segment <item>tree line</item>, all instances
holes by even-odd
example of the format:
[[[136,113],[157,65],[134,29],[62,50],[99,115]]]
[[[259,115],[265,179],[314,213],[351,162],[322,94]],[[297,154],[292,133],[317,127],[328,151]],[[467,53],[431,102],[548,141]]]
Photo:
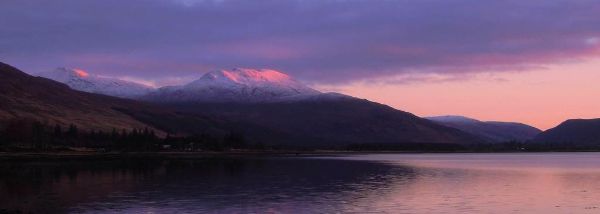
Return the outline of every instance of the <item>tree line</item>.
[[[219,135],[203,134],[188,136],[173,136],[169,134],[158,136],[153,129],[147,128],[135,129],[112,129],[111,131],[93,130],[82,130],[74,124],[64,125],[56,124],[52,125],[33,120],[19,119],[9,121],[2,127],[0,127],[0,148],[9,148],[27,150],[37,150],[42,151],[66,149],[74,147],[83,147],[106,151],[153,151],[168,150],[191,151],[222,151],[232,149],[245,149],[249,148],[260,149],[261,145],[256,145],[248,146],[244,135],[238,132],[232,131]]]
[[[114,129],[110,131],[96,130],[82,130],[74,124],[64,125],[56,124],[52,125],[34,120],[20,119],[14,119],[0,125],[0,151],[47,151],[68,150],[75,147],[80,148],[89,148],[101,151],[223,151],[235,149],[267,150],[310,150],[316,148],[303,148],[266,146],[260,143],[249,143],[245,136],[241,132],[232,131],[216,134],[205,133],[186,136],[177,136],[166,133],[157,134],[154,130],[149,128],[131,129]],[[557,151],[600,151],[600,145],[592,144],[562,143],[542,143],[509,141],[503,143],[489,144],[467,144],[411,143],[391,143],[385,144],[371,143],[357,144],[328,148],[335,150],[366,151],[417,151],[440,152],[530,152]]]

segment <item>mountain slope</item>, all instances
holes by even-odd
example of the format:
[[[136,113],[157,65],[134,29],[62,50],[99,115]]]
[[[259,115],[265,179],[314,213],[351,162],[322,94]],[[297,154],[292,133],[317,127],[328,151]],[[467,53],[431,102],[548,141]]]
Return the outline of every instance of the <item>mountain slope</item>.
[[[300,83],[289,76],[278,71],[263,69],[258,70],[254,69],[243,69],[238,68],[231,70],[223,70],[210,72],[202,76],[201,78],[183,86],[174,86],[164,87],[144,97],[143,99],[158,102],[263,102],[299,96],[315,95],[321,93],[316,90],[310,88]]]
[[[402,111],[380,104],[347,96],[325,95],[314,95],[318,98],[289,101],[261,103],[218,104],[220,103],[170,104],[170,106],[178,109],[183,112],[200,112],[225,118],[230,121],[237,121],[243,123],[251,123],[277,132],[286,137],[280,143],[292,143],[298,145],[315,145],[382,144],[429,143],[464,144],[482,142],[479,138],[456,129],[443,126]]]
[[[57,124],[65,125],[74,124],[83,130],[100,130],[109,131],[113,129],[153,128],[160,134],[167,132],[176,135],[186,135],[198,133],[214,133],[221,134],[227,132],[236,127],[227,121],[212,118],[202,114],[182,114],[167,108],[131,100],[84,92],[74,90],[66,85],[46,78],[30,76],[15,68],[0,62],[0,126],[12,119],[20,120],[25,119],[46,122],[50,125]]]
[[[259,141],[278,144],[313,145],[341,145],[370,143],[381,144],[416,143],[442,143],[459,144],[480,142],[481,139],[453,128],[449,128],[384,105],[336,93],[323,93],[305,86],[284,73],[272,70],[236,69],[229,71],[225,70],[210,72],[201,78],[186,85],[161,88],[143,99],[161,104],[188,114],[200,113],[214,116],[239,124],[247,124],[239,127],[249,136],[262,133],[261,137],[254,137]],[[277,138],[264,134],[267,129],[269,133],[277,133]],[[252,124],[253,129],[245,128]]]
[[[152,87],[128,81],[112,78],[102,77],[88,73],[82,70],[76,69],[59,68],[49,72],[39,73],[38,76],[50,79],[63,83],[76,90],[81,91],[106,95],[125,98],[136,98],[147,94],[154,90]]]
[[[562,123],[556,127],[543,132],[538,135],[534,140],[535,142],[546,143],[557,143],[561,144],[582,145],[600,145],[600,118],[598,119],[576,119],[568,120]]]
[[[131,109],[140,108],[144,109],[144,105],[133,101],[76,91],[63,84],[44,78],[31,76],[24,73],[15,68],[0,62],[0,122],[5,122],[11,119],[32,119],[53,124],[57,123],[63,125],[74,124],[83,129],[108,130],[115,128],[138,128],[147,127],[145,123],[140,122],[128,115],[114,109],[117,108],[126,108]]]
[[[493,142],[522,141],[531,140],[542,131],[526,124],[509,122],[481,121],[461,116],[438,116],[425,118],[431,120],[443,125],[455,128],[476,135],[480,136]]]

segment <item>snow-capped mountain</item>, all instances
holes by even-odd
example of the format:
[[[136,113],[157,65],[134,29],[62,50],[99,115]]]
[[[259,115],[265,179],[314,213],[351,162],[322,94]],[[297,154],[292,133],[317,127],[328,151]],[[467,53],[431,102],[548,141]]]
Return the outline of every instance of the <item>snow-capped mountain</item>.
[[[38,76],[54,80],[65,84],[75,90],[112,96],[126,98],[137,98],[147,94],[156,89],[146,85],[114,78],[103,77],[87,73],[86,71],[78,69],[58,68],[49,72],[38,73]]]
[[[298,82],[286,74],[275,70],[263,69],[251,69],[237,68],[230,70],[221,70],[210,72],[204,75],[199,79],[185,85],[179,86],[170,86],[161,88],[143,98],[147,100],[162,102],[264,102],[297,98],[300,97],[308,97],[322,93]]]
[[[86,131],[91,131],[148,127],[183,136],[201,134],[217,137],[233,131],[245,134],[244,138],[249,144],[260,143],[271,145],[287,145],[291,148],[328,148],[372,144],[374,149],[383,145],[410,145],[422,143],[446,143],[450,145],[476,143],[479,139],[469,134],[437,124],[385,105],[343,95],[330,93],[321,93],[314,95],[307,95],[302,100],[286,102],[255,103],[251,105],[244,103],[221,103],[199,102],[181,103],[167,106],[143,103],[75,91],[62,84],[42,78],[35,78],[11,66],[0,62],[0,100],[0,104],[8,110],[0,109],[0,124],[8,124],[10,120],[24,118],[28,120],[47,121],[61,125],[74,124]],[[285,82],[284,88],[295,85],[288,82],[289,78],[267,78],[268,85]],[[306,94],[319,93],[296,85],[299,88],[290,89],[295,100],[304,89]],[[83,72],[74,72],[80,76],[91,76]],[[253,78],[252,83],[261,78]],[[271,75],[260,75],[266,78]]]

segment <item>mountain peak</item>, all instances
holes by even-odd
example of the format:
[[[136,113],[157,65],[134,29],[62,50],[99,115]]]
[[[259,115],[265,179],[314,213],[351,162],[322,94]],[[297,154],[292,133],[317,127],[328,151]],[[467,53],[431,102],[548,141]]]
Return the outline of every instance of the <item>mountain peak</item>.
[[[40,73],[39,76],[48,78],[57,81],[65,83],[65,81],[68,81],[72,79],[82,79],[95,77],[86,71],[82,69],[72,68],[60,67],[53,70],[54,71]]]
[[[209,80],[225,79],[237,83],[242,84],[246,84],[254,82],[282,82],[293,81],[291,77],[286,74],[276,70],[266,69],[259,69],[239,68],[235,68],[231,70],[219,70],[210,72],[204,75],[201,79],[211,79]]]
[[[70,68],[61,67],[49,72],[38,73],[38,76],[46,78],[66,84],[73,89],[86,92],[102,94],[119,97],[128,98],[132,98],[141,96],[153,90],[153,88],[149,86],[133,82],[122,80],[115,78],[104,77],[88,73],[88,72],[82,69]]]
[[[184,86],[184,88],[200,90],[205,92],[208,90],[217,90],[224,92],[236,94],[241,97],[253,97],[261,99],[265,98],[269,99],[273,97],[278,97],[313,94],[319,94],[320,92],[309,87],[297,81],[288,75],[279,71],[268,69],[235,68],[230,70],[218,70],[207,73],[199,79]]]
[[[276,70],[268,69],[235,68],[230,70],[219,70],[208,72],[198,79],[185,85],[176,87],[163,87],[158,93],[150,94],[149,100],[156,100],[178,102],[261,102],[275,101],[288,98],[310,96],[322,93],[303,84],[284,73]]]
[[[89,76],[89,72],[88,74],[86,71],[79,69],[74,69],[72,70],[75,74],[76,75],[82,78],[85,78]]]

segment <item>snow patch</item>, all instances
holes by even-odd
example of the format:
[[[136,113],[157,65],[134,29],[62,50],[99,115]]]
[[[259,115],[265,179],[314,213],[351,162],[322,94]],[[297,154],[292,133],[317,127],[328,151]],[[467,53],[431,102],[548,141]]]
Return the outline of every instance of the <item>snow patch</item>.
[[[81,69],[58,68],[49,72],[39,73],[38,76],[54,80],[65,84],[72,88],[72,89],[81,91],[125,98],[136,98],[147,94],[155,90],[153,87],[129,81],[95,75],[89,73]]]

